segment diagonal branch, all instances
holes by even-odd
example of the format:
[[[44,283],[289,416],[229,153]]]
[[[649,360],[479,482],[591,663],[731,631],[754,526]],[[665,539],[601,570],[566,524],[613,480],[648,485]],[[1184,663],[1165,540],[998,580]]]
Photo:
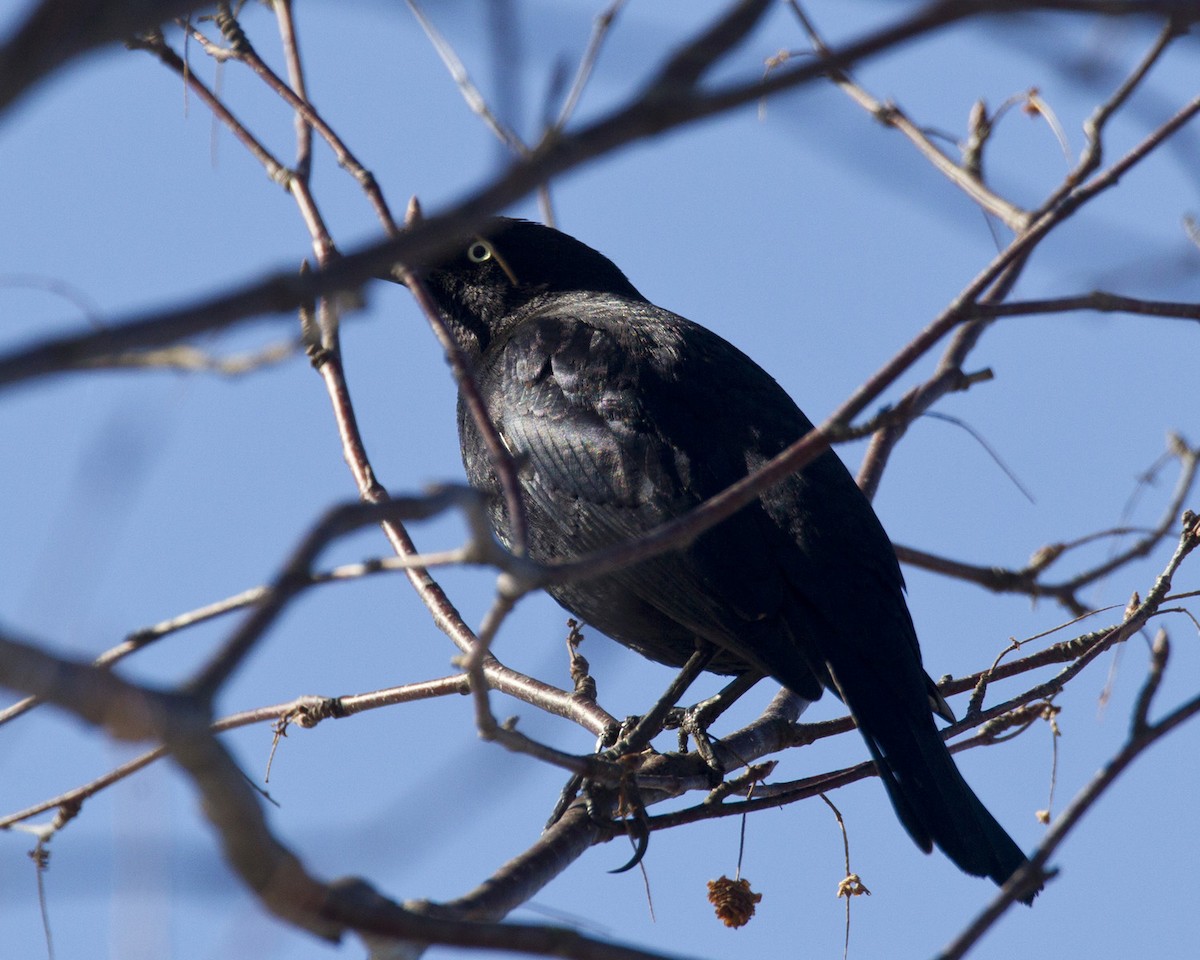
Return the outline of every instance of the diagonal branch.
[[[432,216],[396,238],[371,244],[304,276],[281,270],[220,295],[170,310],[157,310],[117,321],[103,330],[87,334],[52,338],[0,357],[0,387],[72,370],[96,357],[138,347],[160,346],[229,326],[250,317],[280,316],[325,296],[355,292],[369,279],[389,274],[396,261],[417,266],[436,257],[492,213],[532,192],[549,179],[623,146],[817,80],[831,70],[841,69],[981,11],[975,5],[961,2],[939,2],[820,59],[777,72],[761,80],[669,98],[669,103],[641,94],[577,132],[548,139],[526,157],[517,160],[499,177],[439,216]]]

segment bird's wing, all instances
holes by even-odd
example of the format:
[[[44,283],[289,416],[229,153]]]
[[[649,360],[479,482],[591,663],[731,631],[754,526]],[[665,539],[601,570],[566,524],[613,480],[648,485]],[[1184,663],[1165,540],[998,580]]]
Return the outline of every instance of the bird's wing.
[[[530,463],[525,488],[537,527],[554,530],[540,556],[567,543],[570,556],[631,540],[685,513],[760,466],[811,429],[811,423],[771,377],[723,338],[653,305],[598,298],[526,320],[496,353],[488,381],[505,392],[489,403],[512,450]],[[854,698],[851,689],[921,689],[921,695],[908,702],[924,710],[929,690],[893,550],[872,509],[837,456],[828,452],[683,549],[662,555],[617,574],[613,597],[630,595],[807,696],[816,697],[819,684]],[[611,634],[615,625],[593,616],[593,622]],[[629,614],[630,622],[644,621],[644,607]],[[635,636],[616,636],[638,648]]]
[[[624,302],[619,313],[623,327],[612,329],[613,308],[592,304],[529,319],[493,350],[478,373],[487,404],[509,449],[524,462],[523,485],[530,514],[531,548],[539,559],[557,559],[632,540],[690,510],[747,472],[738,444],[718,440],[730,427],[725,401],[713,384],[695,383],[677,367],[683,353],[673,338],[686,322],[651,305]],[[766,543],[774,524],[756,503],[683,549],[663,554],[611,575],[612,589],[560,590],[555,595],[570,608],[604,606],[602,610],[579,612],[606,632],[659,660],[686,659],[686,648],[673,659],[654,649],[656,643],[690,648],[688,637],[704,638],[728,652],[727,673],[739,663],[776,676],[803,696],[819,697],[823,667],[806,664],[803,652],[782,622],[787,584]],[[659,638],[633,637],[636,627],[644,632],[648,607],[658,613]],[[479,471],[482,452],[466,450],[465,459]],[[653,334],[640,320],[655,320]],[[472,431],[459,417],[466,438]]]

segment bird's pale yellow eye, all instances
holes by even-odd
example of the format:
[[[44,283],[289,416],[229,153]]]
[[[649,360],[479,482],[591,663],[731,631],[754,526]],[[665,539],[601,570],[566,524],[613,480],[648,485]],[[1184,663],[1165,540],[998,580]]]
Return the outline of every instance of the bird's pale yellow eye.
[[[491,259],[494,255],[494,251],[490,243],[486,241],[480,240],[471,244],[467,250],[467,256],[470,261],[474,263],[482,263]]]

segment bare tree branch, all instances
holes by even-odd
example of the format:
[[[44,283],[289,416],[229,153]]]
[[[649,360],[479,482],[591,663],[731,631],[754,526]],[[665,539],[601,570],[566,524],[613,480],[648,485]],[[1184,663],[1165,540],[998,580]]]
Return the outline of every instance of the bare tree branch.
[[[929,6],[827,56],[774,72],[765,79],[707,91],[651,88],[612,113],[575,132],[544,142],[528,158],[515,162],[506,173],[439,216],[432,216],[400,237],[367,246],[304,278],[283,271],[192,305],[120,320],[98,333],[53,339],[0,358],[0,387],[74,369],[91,358],[138,347],[162,346],[249,318],[287,312],[322,296],[354,292],[368,279],[388,273],[396,262],[418,265],[478,224],[484,217],[527,194],[548,179],[634,141],[806,84],[969,16],[985,13],[977,4],[948,0]],[[1153,5],[1110,3],[1087,4],[1052,3],[1040,5],[1052,9],[1075,9],[1119,15],[1158,9]],[[988,270],[981,289],[1020,251],[1014,251]],[[1047,223],[1023,244],[1032,246],[1052,224]],[[1002,9],[1014,12],[1026,6],[1005,3]],[[867,396],[877,392],[874,382],[863,389]]]
[[[905,563],[974,583],[998,593],[1020,593],[1035,597],[1051,597],[1078,616],[1088,608],[1078,599],[1078,592],[1137,558],[1147,556],[1174,529],[1183,507],[1194,487],[1200,462],[1200,448],[1192,448],[1181,438],[1174,436],[1169,440],[1171,453],[1180,460],[1180,476],[1157,525],[1123,550],[1118,551],[1100,563],[1058,583],[1046,583],[1042,576],[1050,566],[1059,560],[1073,547],[1087,544],[1094,537],[1085,537],[1069,544],[1058,543],[1040,548],[1026,567],[1019,570],[965,563],[933,555],[910,546],[896,545],[897,556]]]
[[[761,80],[710,80],[771,8],[766,0],[737,1],[649,68],[642,89],[597,121],[568,128],[610,26],[624,2],[613,0],[598,19],[558,116],[533,148],[497,121],[447,42],[443,56],[472,107],[518,156],[506,171],[439,215],[398,228],[373,176],[310,103],[290,0],[273,0],[288,76],[281,79],[255,50],[227,2],[216,5],[221,44],[186,24],[185,29],[214,59],[244,64],[291,111],[296,143],[289,168],[154,30],[132,42],[162,60],[293,197],[311,240],[316,268],[267,276],[176,309],[145,313],[86,334],[54,338],[0,356],[0,388],[68,371],[129,364],[206,368],[215,362],[182,340],[265,314],[299,309],[303,341],[327,392],[360,503],[336,508],[302,540],[269,584],[133,634],[89,666],[50,656],[14,638],[0,637],[0,682],[32,696],[0,713],[1,725],[43,698],[119,739],[151,741],[154,748],[92,782],[0,819],[0,830],[55,810],[53,822],[30,825],[48,836],[62,829],[94,794],[160,758],[169,758],[190,777],[230,864],[271,912],[326,939],[355,931],[374,948],[417,954],[427,942],[576,957],[659,960],[659,955],[594,940],[563,929],[494,923],[528,900],[594,845],[615,838],[794,802],[876,774],[870,762],[791,782],[769,781],[774,764],[760,759],[853,729],[850,717],[800,725],[803,702],[782,690],[762,715],[714,744],[719,761],[740,775],[713,788],[711,769],[692,752],[656,753],[649,744],[661,725],[653,708],[629,755],[577,755],[517,731],[494,710],[494,690],[571,721],[611,744],[619,725],[585,686],[572,693],[507,667],[490,654],[490,645],[521,596],[541,586],[596,576],[685,545],[838,441],[874,434],[859,480],[870,496],[908,425],[950,392],[984,382],[990,370],[968,370],[967,362],[988,327],[1000,317],[1088,310],[1198,320],[1200,306],[1104,292],[1005,302],[1042,240],[1153,154],[1200,111],[1198,97],[1144,135],[1134,148],[1104,167],[1105,133],[1177,37],[1200,16],[1196,5],[1164,0],[1020,3],[941,0],[904,13],[856,41],[829,50],[798,4],[792,4],[810,36],[815,56],[778,60]],[[492,538],[477,501],[455,489],[393,499],[376,477],[359,430],[341,358],[337,324],[371,278],[402,276],[426,311],[451,363],[457,385],[486,435],[514,518],[523,512],[516,465],[492,428],[468,367],[421,287],[419,272],[495,209],[548,185],[553,177],[631,144],[828,76],[879,121],[899,129],[936,170],[1016,234],[948,306],[815,429],[776,459],[683,518],[633,543],[561,564],[537,565],[524,557],[524,523],[511,553]],[[473,890],[446,903],[395,903],[356,878],[328,884],[312,876],[266,825],[259,800],[215,735],[251,723],[309,726],[389,705],[470,692],[481,735],[575,774],[548,831]],[[961,163],[953,159],[898,105],[879,100],[849,75],[872,58],[965,20],[986,24],[1023,10],[1154,18],[1158,37],[1091,116],[1080,160],[1035,209],[1026,211],[983,183],[982,159],[996,115],[975,111]],[[310,585],[402,568],[436,624],[459,649],[462,673],[346,696],[306,696],[210,720],[213,699],[284,610]],[[1134,597],[1120,622],[1027,653],[1044,635],[1010,643],[989,668],[939,685],[945,695],[971,692],[965,717],[943,731],[955,752],[998,743],[1029,729],[1091,662],[1168,611],[1172,578],[1200,541],[1195,516],[1187,512],[1180,544],[1144,601]],[[0,52],[0,110],[57,65],[99,44],[181,10],[148,0],[134,5],[43,0]],[[1082,614],[1079,590],[1149,554],[1167,538],[1192,490],[1200,454],[1178,441],[1181,476],[1159,524],[1104,560],[1057,583],[1047,582],[1047,569],[1083,543],[1117,533],[1109,530],[1045,549],[1021,571],[982,567],[899,547],[902,559],[997,590],[1051,597]],[[1143,750],[1200,711],[1196,697],[1156,721],[1151,717],[1170,652],[1163,632],[1132,714],[1130,739],[1054,824],[1028,872],[1040,874],[1060,841]],[[107,667],[175,629],[251,607],[193,678],[177,691],[154,691],[120,680]],[[341,256],[311,183],[314,130],[364,191],[385,238]],[[477,630],[469,626],[429,569],[444,564],[482,564],[496,570],[495,599]],[[315,572],[320,552],[337,536],[379,522],[398,558]],[[455,506],[463,509],[471,533],[463,547],[421,554],[403,523]],[[940,345],[936,371],[886,411],[864,420],[866,410]],[[1021,891],[1018,876],[947,951],[961,957]],[[643,808],[700,791],[705,801],[650,817]],[[999,701],[996,684],[1018,677],[1020,689]],[[1033,93],[1023,100],[1048,116],[1048,106]]]
[[[980,317],[1009,317],[1046,314],[1075,311],[1114,312],[1148,316],[1194,320],[1200,321],[1200,303],[1172,302],[1130,297],[1104,291],[1093,291],[1083,294],[1043,299],[978,305],[974,310]]]

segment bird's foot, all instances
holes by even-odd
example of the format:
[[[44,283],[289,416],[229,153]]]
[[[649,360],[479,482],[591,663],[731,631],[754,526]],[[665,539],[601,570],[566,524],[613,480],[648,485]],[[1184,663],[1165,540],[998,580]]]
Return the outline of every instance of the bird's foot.
[[[548,829],[558,821],[580,794],[587,794],[592,788],[593,780],[612,785],[616,779],[612,774],[613,765],[629,768],[631,764],[630,758],[640,751],[631,749],[631,739],[641,720],[638,716],[630,716],[620,723],[611,723],[600,736],[591,759],[595,763],[591,767],[572,775],[564,785],[543,829]]]
[[[714,787],[722,781],[725,771],[724,762],[717,753],[715,745],[721,743],[709,735],[708,730],[715,721],[761,678],[761,674],[748,672],[735,678],[716,694],[687,709],[675,709],[669,713],[666,727],[679,730],[679,750],[686,753],[689,737],[695,745],[696,750],[710,771]]]
[[[700,756],[709,772],[711,786],[715,786],[723,780],[725,772],[725,764],[716,752],[715,745],[719,740],[714,741],[708,732],[708,726],[716,718],[711,716],[710,699],[688,708],[677,708],[669,714],[665,725],[667,729],[678,729],[679,749],[681,753],[687,753],[689,740],[695,745],[696,753]]]
[[[705,668],[715,655],[715,649],[706,645],[697,649],[684,665],[672,683],[651,709],[641,716],[628,718],[622,726],[615,742],[600,754],[607,759],[618,759],[627,755],[642,752],[664,728],[666,718],[690,685]]]

